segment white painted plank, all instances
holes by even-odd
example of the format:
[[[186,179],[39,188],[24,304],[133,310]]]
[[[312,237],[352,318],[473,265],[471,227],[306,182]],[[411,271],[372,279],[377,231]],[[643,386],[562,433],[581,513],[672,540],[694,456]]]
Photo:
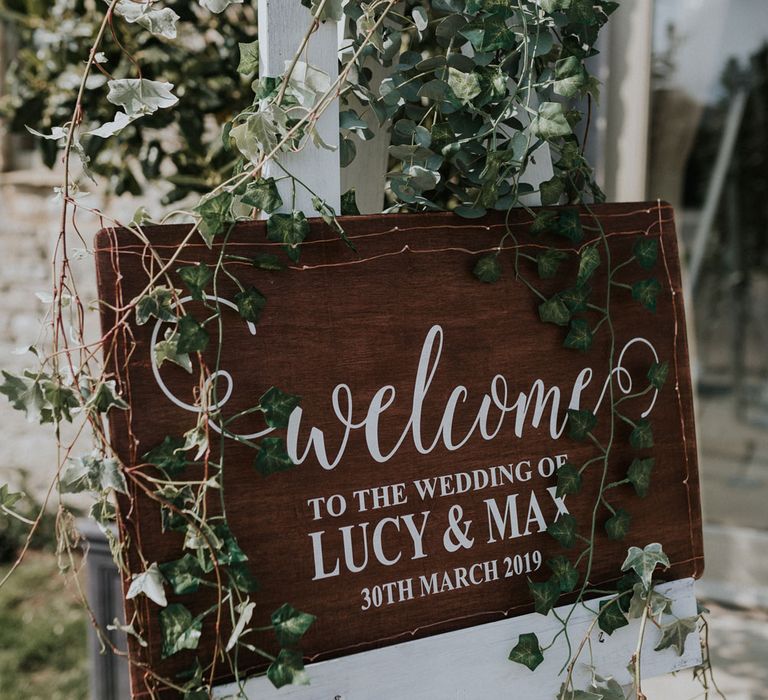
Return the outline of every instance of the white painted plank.
[[[339,116],[338,103],[333,103],[318,120],[317,129],[323,141],[336,150],[330,150],[308,143],[300,152],[281,154],[277,163],[267,163],[264,175],[279,178],[285,174],[280,165],[300,180],[338,212],[340,208],[341,184],[339,150]],[[312,13],[297,0],[259,0],[258,8],[260,64],[260,75],[273,77],[282,75],[300,47],[312,20]],[[301,59],[328,74],[332,85],[338,76],[338,45],[337,22],[325,21],[314,32]],[[281,180],[278,185],[285,211],[301,210],[308,216],[317,216],[311,203],[312,195],[306,188],[297,185],[295,194],[290,180]]]
[[[247,698],[302,700],[392,700],[399,697],[414,700],[485,700],[506,697],[534,700],[554,698],[563,679],[558,672],[568,656],[563,636],[546,654],[544,663],[534,672],[507,660],[507,656],[522,632],[534,632],[546,644],[560,627],[552,615],[530,614],[306,666],[312,685],[274,689],[265,677],[254,678],[245,683],[243,689]],[[609,637],[595,629],[592,633],[593,662],[601,673],[614,676],[623,686],[632,681],[626,668],[637,644],[639,621],[635,620]],[[691,667],[701,662],[701,651],[697,634],[688,636],[682,657],[670,649],[660,652],[653,651],[660,638],[660,630],[648,624],[642,650],[642,674],[647,678]],[[679,617],[693,616],[697,612],[693,579],[684,579],[659,586],[659,590],[673,600],[673,612]],[[569,627],[571,640],[577,644],[584,636],[593,618],[591,612],[578,608]],[[586,683],[589,654],[585,651],[576,670],[576,686]],[[213,696],[221,699],[236,696],[236,685],[219,687]],[[587,605],[596,610],[600,601],[592,601]],[[567,613],[571,606],[558,608],[559,614]]]

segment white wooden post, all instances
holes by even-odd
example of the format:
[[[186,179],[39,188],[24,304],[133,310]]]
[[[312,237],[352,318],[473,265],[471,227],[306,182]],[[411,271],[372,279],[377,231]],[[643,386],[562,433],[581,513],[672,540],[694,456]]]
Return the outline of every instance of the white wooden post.
[[[265,176],[283,177],[286,171],[300,180],[338,213],[340,209],[341,184],[339,146],[339,111],[337,103],[326,110],[317,123],[318,132],[324,142],[336,150],[331,150],[309,143],[298,153],[281,154],[278,163],[267,164]],[[258,9],[260,64],[260,76],[276,77],[285,73],[286,63],[292,60],[311,24],[313,14],[297,0],[259,0]],[[301,60],[327,73],[332,84],[338,77],[338,39],[336,22],[327,21],[320,24],[312,36]],[[278,186],[286,211],[295,210],[303,211],[307,216],[317,216],[311,203],[312,193],[297,183],[295,197],[290,179],[279,180]]]
[[[312,700],[390,700],[397,697],[412,700],[482,700],[508,697],[529,700],[552,700],[564,678],[558,673],[569,654],[565,637],[561,634],[535,673],[506,659],[521,633],[535,632],[546,645],[560,627],[552,615],[545,617],[534,613],[335,659],[307,665],[311,685],[274,689],[265,676],[250,679],[243,686],[248,698]],[[259,30],[263,75],[279,75],[298,47],[310,21],[310,13],[297,2],[282,0],[259,0]],[[304,151],[284,157],[284,165],[334,207],[338,207],[341,180],[338,154],[308,146]],[[640,621],[635,620],[609,637],[595,628],[591,634],[591,660],[602,675],[614,677],[621,685],[632,682],[627,667],[636,649]],[[661,631],[649,624],[642,647],[642,675],[648,678],[701,664],[701,651],[697,635],[689,635],[681,657],[671,649],[654,653]],[[337,30],[329,21],[312,37],[307,54],[308,60],[330,74],[333,81],[337,73]],[[692,578],[661,585],[661,592],[672,599],[673,612],[679,617],[694,616],[697,609]],[[547,147],[537,150],[537,161],[522,180],[536,186],[553,175]],[[580,606],[574,614],[568,630],[571,643],[583,640],[595,615]],[[338,104],[329,108],[320,124],[324,141],[338,144]],[[585,654],[575,670],[575,682],[585,687],[590,654]],[[308,193],[297,191],[296,207],[310,216],[314,214]],[[214,698],[238,697],[239,689],[234,684],[215,688]],[[373,172],[372,180],[382,182],[382,172]],[[598,610],[599,600],[587,603],[591,610]],[[561,616],[571,610],[569,605],[557,609]],[[282,191],[284,200],[290,203],[290,191]],[[381,157],[374,164],[381,168]]]

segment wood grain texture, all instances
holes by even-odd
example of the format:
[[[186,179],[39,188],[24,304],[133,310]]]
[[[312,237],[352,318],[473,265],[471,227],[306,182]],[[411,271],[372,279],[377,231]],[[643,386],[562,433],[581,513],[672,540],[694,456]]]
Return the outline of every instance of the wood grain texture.
[[[444,328],[444,349],[423,412],[423,435],[434,435],[447,399],[455,385],[465,385],[469,397],[456,411],[456,435],[465,435],[496,372],[507,377],[512,398],[541,378],[547,386],[569,387],[580,369],[591,367],[595,378],[584,392],[582,406],[594,406],[607,373],[608,335],[600,332],[586,355],[562,347],[565,330],[537,320],[537,299],[514,277],[511,252],[501,254],[507,274],[495,285],[480,284],[470,273],[478,255],[497,247],[506,219],[524,253],[536,254],[549,244],[574,253],[577,248],[560,238],[529,238],[530,213],[514,211],[471,222],[446,214],[350,217],[342,221],[359,252],[352,253],[320,222],[314,221],[299,264],[282,273],[265,273],[238,262],[229,269],[246,284],[255,284],[269,299],[255,336],[236,315],[225,311],[222,366],[235,378],[230,413],[252,406],[270,385],[303,396],[304,443],[309,424],[322,429],[335,450],[342,432],[330,408],[330,392],[341,382],[351,386],[355,421],[363,419],[374,392],[387,383],[397,388],[397,399],[379,420],[383,445],[394,446],[410,415],[415,371],[425,334],[436,322]],[[361,612],[361,588],[536,550],[546,558],[564,552],[545,532],[488,544],[480,535],[474,548],[446,554],[440,526],[425,533],[425,558],[388,567],[373,563],[360,573],[314,581],[310,532],[359,524],[364,518],[353,509],[333,521],[314,522],[306,499],[401,482],[567,453],[576,465],[595,455],[595,447],[548,435],[547,414],[538,429],[527,425],[518,439],[511,415],[495,440],[473,439],[457,452],[441,447],[422,455],[409,439],[386,464],[373,461],[360,434],[352,433],[341,465],[325,471],[311,457],[295,470],[263,478],[252,469],[253,453],[228,441],[224,486],[229,521],[260,583],[258,625],[284,601],[319,616],[303,647],[308,661],[318,661],[531,612],[530,595],[522,575]],[[660,541],[672,562],[668,578],[700,577],[703,567],[700,506],[689,367],[678,256],[671,207],[652,203],[597,206],[581,213],[588,241],[596,235],[594,214],[607,235],[614,262],[628,259],[638,235],[657,237],[661,246],[656,274],[663,286],[655,315],[642,308],[622,288],[614,295],[617,348],[636,336],[645,337],[670,364],[670,376],[650,415],[657,445],[646,453],[656,458],[650,494],[642,501],[627,486],[613,490],[610,502],[631,512],[633,519],[628,542],[639,545]],[[129,466],[169,434],[181,434],[195,423],[191,414],[177,409],[159,392],[149,365],[149,323],[118,338],[115,368],[121,389],[135,410],[112,417],[112,443]],[[104,230],[96,241],[100,295],[113,307],[134,298],[145,285],[151,264],[147,249],[125,230]],[[430,510],[431,522],[446,523],[450,506],[460,503],[466,518],[482,524],[487,500],[518,493],[521,501],[535,491],[547,519],[555,516],[546,488],[555,484],[555,477],[422,503],[410,488],[409,503],[370,514],[371,527],[380,517]],[[149,561],[166,561],[180,556],[181,536],[161,534],[157,504],[134,488],[135,506],[122,517],[123,535],[140,544]],[[148,629],[148,649],[132,648],[132,654],[166,676],[186,666],[195,654],[185,653],[160,661],[156,606],[140,599],[137,610]],[[598,587],[615,581],[628,544],[598,535],[592,582]],[[229,250],[241,257],[280,249],[265,241],[263,222],[239,224],[230,237]],[[167,259],[188,229],[183,225],[145,229],[155,253]],[[588,471],[583,492],[566,502],[580,523],[588,523],[600,473]],[[628,447],[629,427],[619,427],[608,479],[622,479],[634,454]],[[162,367],[163,378],[179,398],[192,399],[189,375],[174,367]],[[220,251],[197,243],[183,252],[177,265],[213,261]],[[647,355],[628,353],[627,370],[641,386],[650,361]],[[617,274],[620,282],[631,282],[650,275],[633,263]],[[647,406],[647,396],[625,402],[626,415],[635,416]],[[184,601],[195,613],[206,608],[213,598],[202,595]],[[592,281],[598,304],[605,286],[603,264]],[[407,546],[407,534],[393,532],[387,547]],[[231,299],[237,290],[222,277],[218,294]],[[146,683],[138,670],[133,677],[135,696],[141,696]],[[210,653],[211,628],[206,628],[206,646],[195,653],[204,661]],[[536,282],[547,297],[559,288],[552,280]],[[259,660],[242,657],[244,671],[260,669]],[[535,267],[524,260],[520,271],[536,281]],[[112,327],[113,316],[104,306],[104,330]],[[565,275],[575,275],[575,259],[564,264]],[[328,560],[339,554],[339,545],[328,543]],[[595,434],[604,441],[605,419]],[[274,650],[267,636],[257,641]],[[261,426],[243,423],[243,432]],[[531,578],[547,578],[543,570]]]

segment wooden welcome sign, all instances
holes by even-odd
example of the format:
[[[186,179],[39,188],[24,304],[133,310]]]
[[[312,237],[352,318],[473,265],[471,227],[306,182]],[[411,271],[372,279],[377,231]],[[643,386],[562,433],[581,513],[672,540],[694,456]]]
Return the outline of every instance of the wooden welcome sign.
[[[670,206],[655,204],[599,205],[580,213],[585,239],[578,243],[546,234],[530,236],[532,216],[521,209],[472,222],[447,214],[349,217],[342,224],[357,250],[353,252],[321,221],[314,222],[299,261],[281,272],[260,271],[248,261],[264,253],[281,254],[280,246],[267,241],[263,222],[238,224],[227,239],[228,264],[243,284],[256,286],[267,299],[258,327],[241,320],[232,301],[239,289],[222,274],[215,293],[224,308],[222,354],[216,365],[212,341],[207,366],[219,368],[219,410],[224,420],[251,406],[272,386],[303,397],[286,430],[273,431],[251,413],[227,425],[229,431],[257,440],[270,435],[283,437],[297,467],[264,477],[253,468],[253,451],[227,438],[223,486],[228,521],[259,584],[256,614],[266,618],[285,601],[318,617],[301,644],[307,660],[322,660],[532,611],[528,580],[546,579],[545,560],[567,552],[545,530],[566,513],[588,524],[603,470],[584,471],[584,489],[576,496],[557,496],[556,471],[565,463],[581,464],[595,454],[595,445],[568,437],[566,409],[589,409],[599,417],[594,437],[605,445],[610,386],[623,399],[622,413],[635,422],[647,418],[655,429],[653,481],[646,499],[639,500],[629,485],[611,491],[612,504],[631,513],[630,544],[661,542],[672,563],[668,578],[699,576],[703,567],[700,508],[690,379],[677,247]],[[657,276],[661,284],[654,313],[642,307],[623,286],[615,286],[614,299],[615,366],[610,370],[610,333],[598,327],[588,353],[563,347],[568,328],[539,320],[540,299],[520,279],[526,274],[545,299],[560,289],[536,274],[536,256],[552,246],[572,254],[561,263],[575,279],[579,251],[597,238],[602,226],[614,262],[631,260],[639,236],[658,240]],[[151,347],[172,324],[153,321],[126,331],[112,360],[120,389],[133,408],[129,415],[112,411],[112,442],[126,464],[139,464],[143,453],[194,425],[196,376],[167,363],[157,368]],[[151,249],[126,230],[103,230],[97,237],[97,260],[105,329],[114,325],[113,311],[142,292],[152,274],[176,252],[189,226],[145,228]],[[121,527],[128,542],[140,542],[145,557],[160,562],[180,557],[181,535],[162,532],[158,503],[134,488],[134,506],[123,513]],[[134,644],[131,655],[166,676],[211,653],[210,646],[161,660],[156,605],[138,598],[131,602],[149,631],[147,649]],[[605,589],[619,578],[628,543],[612,541],[602,534],[602,515],[590,584]],[[636,452],[629,447],[630,425],[618,422],[607,480],[623,480]],[[481,256],[494,251],[507,230],[500,259],[506,272],[493,285],[479,282],[471,272]],[[171,269],[199,262],[214,264],[221,252],[219,239],[210,249],[199,240],[185,247]],[[650,364],[668,361],[670,377],[661,390],[643,391]],[[649,273],[629,261],[614,279],[625,287]],[[590,279],[596,304],[605,304],[605,264]],[[201,591],[184,602],[195,614],[211,605],[214,595]],[[241,660],[253,670],[264,669],[259,658]],[[275,645],[267,635],[254,641],[268,650]],[[200,316],[201,302],[186,301],[187,308]],[[523,253],[515,275],[514,247]]]

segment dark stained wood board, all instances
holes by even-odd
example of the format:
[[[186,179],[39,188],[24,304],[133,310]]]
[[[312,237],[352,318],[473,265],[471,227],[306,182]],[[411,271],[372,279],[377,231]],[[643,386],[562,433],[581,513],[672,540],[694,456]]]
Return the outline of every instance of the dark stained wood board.
[[[530,214],[522,210],[470,222],[449,214],[346,217],[341,221],[358,250],[352,253],[322,221],[315,221],[298,263],[290,264],[278,245],[266,242],[264,222],[239,223],[228,239],[227,252],[246,257],[268,252],[280,255],[291,268],[275,274],[234,262],[230,269],[246,285],[254,284],[268,299],[254,335],[236,312],[225,308],[222,368],[233,376],[233,391],[224,411],[227,416],[254,405],[271,385],[302,396],[298,446],[302,453],[312,425],[325,432],[329,455],[336,455],[344,430],[330,407],[333,388],[347,384],[352,397],[352,421],[363,422],[375,392],[389,384],[397,393],[378,419],[382,453],[397,445],[413,412],[414,385],[422,349],[431,328],[435,345],[426,366],[431,371],[440,337],[443,346],[420,413],[424,450],[418,451],[411,430],[390,460],[375,461],[361,429],[351,430],[342,459],[334,469],[322,469],[313,452],[295,469],[264,478],[253,469],[253,452],[227,439],[224,482],[228,520],[260,583],[254,624],[267,624],[270,613],[285,602],[319,617],[301,645],[307,660],[320,660],[530,612],[532,607],[526,579],[545,580],[547,569],[516,574],[515,565],[580,550],[565,550],[540,528],[530,501],[532,491],[547,525],[557,514],[548,462],[537,472],[539,460],[564,455],[577,466],[597,453],[593,444],[551,437],[549,408],[536,428],[527,417],[517,437],[514,411],[507,414],[496,437],[485,440],[476,431],[463,447],[449,451],[442,440],[429,452],[449,397],[458,385],[467,388],[456,405],[452,434],[457,443],[468,433],[496,374],[506,379],[511,407],[520,392],[530,393],[536,378],[562,391],[559,417],[562,421],[577,374],[588,367],[594,374],[581,395],[581,407],[594,407],[608,375],[609,335],[602,327],[587,354],[561,347],[567,329],[539,322],[536,297],[514,276],[512,245],[533,256],[550,245],[574,253],[597,237],[595,216],[606,233],[614,263],[629,259],[638,236],[659,238],[659,260],[652,273],[631,262],[615,279],[628,283],[654,275],[662,285],[655,314],[641,307],[623,287],[612,292],[617,350],[636,338],[645,339],[670,366],[670,375],[650,414],[656,445],[642,454],[656,459],[649,496],[640,500],[628,486],[613,490],[610,502],[631,512],[632,526],[625,542],[611,542],[601,533],[607,510],[599,517],[597,553],[591,580],[596,587],[616,581],[628,544],[662,543],[672,562],[667,578],[698,577],[703,569],[701,519],[689,364],[678,254],[671,207],[660,202],[597,206],[580,211],[586,239],[578,245],[558,236],[530,237]],[[127,464],[141,464],[140,456],[164,439],[194,427],[194,414],[176,407],[159,389],[150,364],[152,322],[137,327],[131,318],[131,337],[122,333],[114,365],[121,389],[133,407],[131,414],[112,412],[113,446]],[[109,229],[96,235],[97,262],[105,331],[113,326],[111,307],[129,302],[146,286],[152,263],[149,250],[130,231]],[[181,557],[181,536],[161,533],[158,504],[134,488],[135,504],[121,520],[123,535],[140,544],[147,560],[161,562]],[[383,554],[395,564],[378,563],[369,541],[369,564],[356,574],[341,568],[339,575],[319,578],[311,534],[321,531],[325,574],[341,554],[341,527],[357,535],[366,521],[369,539],[382,518],[399,518],[380,527]],[[413,482],[442,476],[456,488],[455,475],[518,463],[531,460],[532,478],[423,500]],[[167,676],[211,654],[212,630],[206,626],[202,648],[161,661],[157,606],[142,599],[132,601],[148,628],[148,648],[131,647],[132,656]],[[531,512],[530,534],[490,542],[491,498],[503,517],[507,497],[517,492],[521,533]],[[512,233],[501,256],[505,274],[497,284],[482,284],[470,274],[478,256],[496,248],[507,225]],[[360,513],[355,491],[400,483],[407,502]],[[175,253],[189,226],[146,227],[154,254],[165,260]],[[564,502],[585,528],[603,469],[586,471],[584,491]],[[628,445],[629,426],[619,424],[607,479],[621,480],[636,453]],[[652,352],[643,340],[626,350],[623,365],[638,387],[643,387]],[[447,552],[443,536],[458,505],[474,546]],[[166,364],[160,371],[172,394],[191,403],[193,380],[182,369]],[[209,249],[196,237],[173,266],[216,262],[221,239]],[[315,520],[309,498],[345,496],[347,512]],[[547,297],[564,286],[559,280],[538,280],[534,264],[522,259],[520,269]],[[456,585],[424,596],[422,580],[446,573]],[[383,585],[411,579],[414,597],[387,604],[387,591],[401,591],[403,586]],[[605,301],[605,252],[592,283],[597,304]],[[402,516],[411,515],[419,528],[428,510],[420,554]],[[623,403],[626,415],[636,418],[649,407],[649,394]],[[178,597],[196,614],[212,604],[212,595]],[[384,604],[363,611],[363,590],[378,587]],[[231,301],[238,289],[222,274],[217,294]],[[608,412],[604,401],[595,435],[605,441]],[[263,422],[237,422],[243,433],[263,429]],[[498,580],[477,566],[496,561]],[[133,691],[141,695],[143,672],[135,670]],[[576,255],[562,269],[575,279]],[[240,657],[255,671],[263,667],[257,658]],[[257,641],[274,652],[275,644],[267,636]],[[500,414],[490,411],[489,431]],[[187,307],[200,318],[199,304]],[[175,287],[185,289],[174,273]]]

